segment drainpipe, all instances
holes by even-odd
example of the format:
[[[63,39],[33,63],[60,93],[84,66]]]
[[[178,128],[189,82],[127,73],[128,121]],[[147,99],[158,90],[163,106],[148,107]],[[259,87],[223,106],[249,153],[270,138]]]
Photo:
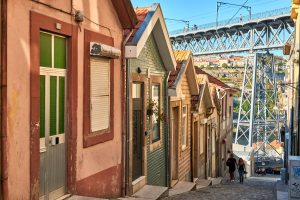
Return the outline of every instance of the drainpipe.
[[[191,129],[190,136],[190,166],[191,176],[191,180],[189,181],[193,182],[194,178],[193,173],[193,154],[194,156],[193,147],[193,133],[195,132],[194,127],[194,123],[193,118],[194,118],[192,113],[192,111],[190,115],[191,121],[191,126],[190,131]]]
[[[290,151],[289,153],[293,156],[295,155],[294,152],[294,143],[295,143],[294,139],[295,141],[294,136],[294,106],[292,106],[290,113],[291,113],[290,116],[290,137],[291,135],[290,140],[290,148],[289,152]]]
[[[122,96],[121,100],[122,118],[122,196],[124,196],[128,195],[129,189],[129,177],[128,173],[129,169],[129,119],[129,70],[128,60],[125,57],[125,46],[128,40],[132,34],[133,32],[133,28],[130,32],[122,42],[122,49],[121,47],[122,55],[122,75],[121,88]],[[125,33],[123,33],[124,37],[123,38],[125,37]]]
[[[297,137],[295,153],[298,157],[300,155],[300,151],[299,147],[300,143],[300,134],[299,136],[300,132],[300,72],[299,68],[300,70],[299,61],[299,55],[295,57],[297,58],[295,59],[298,59],[298,89],[297,93],[298,97],[298,106],[297,110],[298,108],[297,117]],[[299,54],[299,49],[297,53],[297,50],[295,53],[296,55]]]
[[[0,161],[1,171],[1,182],[0,199],[8,199],[8,185],[7,181],[8,177],[7,166],[7,0],[2,0],[1,3],[1,58],[1,70],[0,79],[1,86],[0,90],[1,98],[0,102],[1,106],[1,129],[0,133],[1,143],[1,157]]]
[[[169,148],[171,144],[169,143],[171,143],[169,131],[170,129],[170,123],[166,123],[165,121],[165,126],[166,130],[165,135],[165,145],[166,157],[165,161],[166,171],[166,183],[167,187],[169,187],[171,186],[170,182],[170,174],[171,168],[170,170],[171,165],[169,164],[170,158],[170,150]],[[166,114],[165,119],[170,120],[170,110],[169,103],[170,99],[168,93],[168,80],[171,72],[169,71],[167,76],[165,80],[165,95],[166,109],[165,107]]]

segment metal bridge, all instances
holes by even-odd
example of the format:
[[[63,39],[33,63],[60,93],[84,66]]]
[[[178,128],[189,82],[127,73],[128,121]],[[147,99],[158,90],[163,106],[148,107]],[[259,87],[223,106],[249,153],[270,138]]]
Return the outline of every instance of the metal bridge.
[[[235,139],[235,143],[243,145],[249,145],[250,147],[256,144],[256,154],[259,156],[270,156],[271,152],[278,154],[276,156],[281,156],[277,149],[273,146],[272,142],[278,139],[279,125],[278,110],[273,109],[277,104],[277,83],[274,71],[274,58],[272,54],[255,53],[254,57],[250,55],[247,59],[244,74],[242,91],[236,132]]]
[[[218,26],[216,28],[216,23],[212,23],[196,26],[191,30],[183,30],[175,31],[170,33],[170,38],[174,49],[179,50],[192,50],[194,55],[218,54],[227,53],[266,50],[282,48],[289,39],[293,38],[294,24],[290,17],[290,7],[252,15],[251,20],[248,16],[242,19],[239,17],[230,21],[230,23],[226,20],[218,22]]]

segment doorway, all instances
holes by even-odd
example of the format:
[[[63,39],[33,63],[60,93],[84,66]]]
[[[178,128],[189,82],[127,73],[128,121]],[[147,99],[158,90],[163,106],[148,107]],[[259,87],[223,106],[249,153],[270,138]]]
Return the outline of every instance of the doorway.
[[[49,200],[56,199],[66,194],[66,141],[67,139],[65,129],[66,103],[67,63],[67,38],[58,35],[45,32],[40,32],[40,199],[45,199]]]
[[[178,107],[174,107],[172,108],[171,123],[171,129],[172,141],[172,145],[171,152],[172,150],[171,157],[171,170],[172,176],[171,174],[172,179],[171,186],[175,185],[178,180],[178,128],[179,130],[178,124],[179,126],[178,119],[179,109]]]
[[[196,121],[195,123],[194,121],[193,130],[194,130],[193,139],[194,144],[193,145],[193,174],[194,178],[198,178],[200,174],[199,171],[198,167],[200,166],[199,159],[200,154],[199,149],[200,149],[199,147],[199,143],[198,126],[198,121]]]
[[[207,167],[207,173],[206,177],[209,178],[207,177],[212,177],[212,144],[211,129],[211,125],[208,125],[207,128],[207,165],[206,163]]]
[[[133,181],[137,179],[142,176],[143,176],[143,137],[144,139],[143,132],[143,123],[144,125],[143,118],[144,120],[143,113],[143,109],[144,97],[143,90],[144,92],[144,87],[143,83],[133,83],[132,86],[132,121],[133,141],[132,139],[133,147],[133,157],[132,164],[133,168],[132,173],[132,179]]]

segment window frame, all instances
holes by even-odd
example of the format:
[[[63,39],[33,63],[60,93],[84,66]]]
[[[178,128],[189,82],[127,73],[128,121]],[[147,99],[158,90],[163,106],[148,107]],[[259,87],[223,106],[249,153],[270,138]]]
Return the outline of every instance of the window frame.
[[[97,60],[95,59],[104,60],[108,62],[109,69],[108,70],[109,75],[108,86],[108,88],[109,90],[107,95],[110,100],[110,94],[111,90],[110,85],[110,74],[111,68],[110,70],[111,59],[105,57],[91,56],[90,57],[90,64],[92,60]],[[108,123],[108,127],[100,130],[94,131],[91,130],[91,133],[89,134],[102,134],[108,131],[109,131],[110,125],[110,120],[109,120],[111,112],[110,103],[112,102],[109,102],[109,110]],[[92,106],[91,97],[92,99],[91,92],[89,97],[90,99],[90,107]],[[91,82],[92,80],[90,76],[90,78],[90,89],[91,87]],[[92,121],[92,116],[90,113],[90,121]],[[89,68],[90,70],[91,73],[91,64]],[[92,129],[92,124],[91,122],[90,127]],[[91,113],[91,108],[90,111]]]
[[[152,101],[152,86],[155,85],[159,85],[160,91],[160,112],[162,112],[164,111],[163,106],[162,89],[162,78],[161,76],[153,75],[151,77],[150,75],[149,92],[149,100]],[[160,122],[160,134],[159,132],[160,137],[159,140],[152,141],[152,121],[152,115],[149,119],[150,129],[150,150],[152,151],[156,149],[161,147],[162,145],[162,139],[163,125],[161,121]]]
[[[189,142],[187,142],[188,122],[188,105],[186,104],[182,106],[181,119],[182,120],[181,124],[182,122],[181,127],[181,146],[183,150],[188,146],[187,143]],[[185,136],[183,133],[183,123],[185,123]],[[186,108],[186,112],[185,115],[183,111],[185,107]],[[183,138],[185,138],[185,143],[183,143]],[[185,122],[183,122],[183,118],[185,117]]]
[[[114,137],[114,111],[113,113],[114,104],[114,59],[108,58],[110,61],[110,92],[109,91],[110,99],[110,105],[109,126],[107,129],[91,132],[91,116],[90,105],[91,101],[90,92],[90,83],[91,79],[90,72],[90,61],[92,57],[90,54],[90,42],[95,42],[102,43],[107,45],[114,46],[114,39],[111,37],[90,31],[86,29],[84,31],[84,67],[83,71],[84,75],[83,92],[83,146],[84,148],[99,144],[108,141],[112,140]],[[105,58],[107,57],[100,57]]]
[[[199,144],[200,142],[199,149],[200,155],[204,154],[204,147],[205,133],[205,126],[204,124],[200,124],[200,130],[199,134],[200,140]]]
[[[158,87],[159,91],[158,101],[159,103],[159,109],[161,112],[161,94],[160,96],[161,90],[161,85],[156,83],[154,84],[152,84],[151,87],[152,94],[151,97],[151,101],[153,101],[153,87]],[[151,131],[152,129],[152,135],[151,133],[152,139],[151,137],[151,142],[154,143],[160,140],[161,138],[161,133],[160,135],[161,131],[160,129],[161,127],[161,123],[156,123],[160,126],[158,127],[159,135],[158,133],[159,137],[157,139],[153,139],[153,125],[154,119],[152,118],[154,118],[152,114],[151,119],[152,127]]]
[[[224,97],[225,101],[225,118],[226,120],[228,116],[227,115],[227,95],[226,93]]]

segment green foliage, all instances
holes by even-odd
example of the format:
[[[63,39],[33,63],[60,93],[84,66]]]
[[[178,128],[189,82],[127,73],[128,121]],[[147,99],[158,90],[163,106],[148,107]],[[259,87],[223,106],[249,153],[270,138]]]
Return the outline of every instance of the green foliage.
[[[244,101],[243,105],[242,106],[243,110],[245,111],[249,110],[251,106],[249,102],[248,101]]]
[[[148,107],[147,112],[147,116],[148,114],[150,116],[155,115],[157,120],[163,122],[167,121],[166,120],[166,115],[165,113],[160,111],[160,108],[156,101],[150,101]]]
[[[222,66],[222,68],[228,68],[228,65],[225,63],[223,63]]]

